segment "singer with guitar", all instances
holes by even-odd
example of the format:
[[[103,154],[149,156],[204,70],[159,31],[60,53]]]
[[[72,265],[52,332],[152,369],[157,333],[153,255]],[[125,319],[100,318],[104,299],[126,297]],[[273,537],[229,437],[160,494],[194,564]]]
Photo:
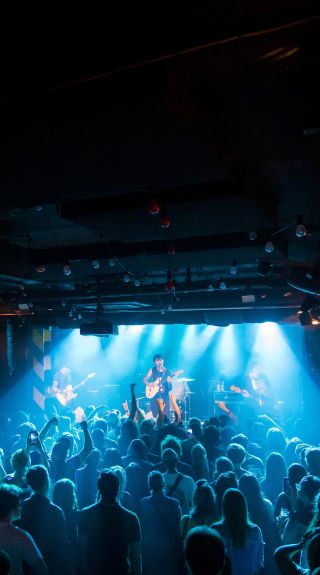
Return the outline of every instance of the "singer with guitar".
[[[172,372],[164,366],[164,359],[160,354],[156,354],[153,359],[154,365],[153,367],[149,369],[143,381],[146,386],[146,395],[150,400],[150,406],[153,416],[157,418],[158,410],[157,399],[161,399],[164,404],[164,410],[163,412],[168,418],[170,414],[170,393],[172,389]]]

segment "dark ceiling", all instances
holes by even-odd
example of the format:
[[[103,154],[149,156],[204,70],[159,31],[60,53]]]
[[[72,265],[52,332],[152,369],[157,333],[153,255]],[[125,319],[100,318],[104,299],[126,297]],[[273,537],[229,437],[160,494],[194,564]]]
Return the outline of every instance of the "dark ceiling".
[[[267,320],[294,321],[307,291],[317,295],[320,289],[317,272],[320,236],[320,90],[318,80],[320,65],[320,21],[314,3],[306,0],[243,2],[236,7],[234,2],[225,0],[184,4],[144,3],[130,8],[122,2],[105,14],[79,14],[69,22],[57,14],[36,24],[30,13],[27,21],[9,21],[1,38],[0,133],[1,166],[0,228],[1,232],[0,313],[3,318],[14,315],[39,323],[73,327],[85,320],[94,321],[97,310],[106,320],[118,323],[223,323]],[[308,233],[302,238],[296,237],[297,215],[302,219]],[[161,207],[160,214],[150,215],[150,204]],[[264,250],[268,240],[275,244],[272,254]],[[62,273],[66,263],[72,268],[70,276]],[[161,221],[169,219],[170,227],[161,227]],[[93,269],[92,260],[99,261],[99,269]]]

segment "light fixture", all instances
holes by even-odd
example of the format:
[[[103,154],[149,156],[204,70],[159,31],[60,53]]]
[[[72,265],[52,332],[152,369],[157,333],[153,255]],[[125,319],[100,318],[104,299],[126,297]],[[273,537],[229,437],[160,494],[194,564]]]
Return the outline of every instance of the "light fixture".
[[[169,312],[170,311],[174,308],[173,307],[172,303],[169,303],[167,307]]]
[[[302,216],[298,214],[297,218],[296,235],[298,238],[302,238],[306,236],[307,234],[307,230],[303,222]]]
[[[129,283],[130,281],[130,277],[128,273],[125,273],[123,277],[123,282],[125,283]]]
[[[257,235],[256,231],[253,230],[249,232],[249,237],[250,241],[255,241],[257,239]]]
[[[176,244],[172,243],[170,244],[169,245],[167,251],[169,255],[174,255],[176,254],[176,250],[175,245]]]
[[[175,284],[172,278],[172,273],[173,272],[169,271],[167,273],[167,279],[165,287],[166,292],[167,291],[173,291],[175,287]]]
[[[154,198],[151,198],[148,204],[148,210],[151,215],[155,215],[159,213],[161,208],[160,204],[158,200]]]
[[[46,266],[44,265],[38,265],[35,269],[36,272],[39,273],[44,273],[46,270]]]
[[[141,285],[141,281],[140,278],[136,278],[134,282],[134,284],[137,288],[138,287]]]
[[[227,287],[225,282],[223,281],[221,281],[219,285],[221,291],[222,290],[226,290]]]
[[[229,270],[231,275],[236,275],[238,270],[237,265],[237,260],[234,259],[232,262],[232,263]]]
[[[113,258],[109,258],[108,263],[109,267],[114,267],[116,263],[115,259]]]
[[[272,241],[270,240],[265,244],[265,248],[264,248],[266,253],[272,253],[274,250],[274,245]]]
[[[209,284],[207,288],[208,291],[213,292],[214,290],[214,288],[212,284]]]
[[[72,272],[71,267],[69,263],[66,263],[63,268],[63,273],[66,277],[67,276],[71,275]]]
[[[171,224],[171,221],[169,216],[167,212],[165,211],[161,213],[160,226],[165,229],[169,228]]]
[[[92,263],[93,270],[94,269],[99,269],[100,265],[100,263],[98,259],[93,259],[91,263]]]

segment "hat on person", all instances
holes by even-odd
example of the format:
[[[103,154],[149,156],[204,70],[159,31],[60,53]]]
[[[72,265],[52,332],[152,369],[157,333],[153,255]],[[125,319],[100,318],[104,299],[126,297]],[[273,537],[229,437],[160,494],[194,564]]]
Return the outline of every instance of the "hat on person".
[[[171,448],[167,448],[162,452],[161,457],[162,462],[177,462],[178,460],[178,456],[176,452],[172,449]]]

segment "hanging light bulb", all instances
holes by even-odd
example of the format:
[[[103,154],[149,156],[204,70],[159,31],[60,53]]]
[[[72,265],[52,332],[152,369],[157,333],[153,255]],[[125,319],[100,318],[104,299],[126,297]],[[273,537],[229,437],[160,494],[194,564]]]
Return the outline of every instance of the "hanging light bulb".
[[[139,287],[141,283],[141,282],[140,278],[136,278],[134,282],[134,285],[137,287]]]
[[[225,282],[223,281],[221,281],[219,286],[220,288],[220,290],[226,290],[226,286],[227,287]]]
[[[92,265],[93,269],[99,269],[100,265],[100,263],[98,259],[93,259],[92,261]]]
[[[249,233],[249,237],[250,241],[255,241],[257,239],[257,235],[256,231],[252,230]]]
[[[237,265],[237,261],[235,260],[233,260],[229,270],[231,275],[236,275],[238,270]]]
[[[46,266],[44,265],[38,265],[35,269],[36,272],[39,273],[44,273],[46,270]]]
[[[125,283],[129,283],[130,281],[130,277],[128,273],[125,273],[123,277],[123,282]]]
[[[167,307],[168,311],[170,311],[174,308],[173,307],[172,303],[169,303]]]
[[[116,263],[114,258],[109,258],[108,263],[109,267],[114,267]]]
[[[307,235],[307,231],[306,227],[303,222],[302,216],[298,214],[297,218],[296,235],[298,238],[302,238],[306,236]]]
[[[214,288],[212,284],[209,284],[207,288],[208,291],[213,292],[214,290]]]
[[[71,267],[69,263],[66,263],[63,268],[63,273],[66,277],[67,276],[71,275],[72,272]]]
[[[274,245],[272,241],[270,240],[265,244],[265,248],[264,248],[266,253],[272,253],[274,250]]]

